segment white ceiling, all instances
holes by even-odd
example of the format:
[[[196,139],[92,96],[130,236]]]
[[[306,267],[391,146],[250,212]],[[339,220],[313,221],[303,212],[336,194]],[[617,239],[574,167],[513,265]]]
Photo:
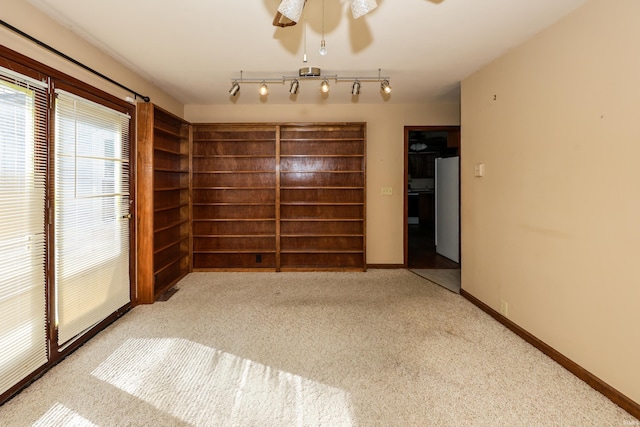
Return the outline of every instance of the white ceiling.
[[[86,39],[185,104],[235,104],[384,103],[420,104],[435,101],[458,102],[460,81],[481,67],[532,36],[583,4],[587,0],[377,0],[379,8],[355,21],[351,15],[349,0],[308,0],[302,22],[292,27],[282,28],[271,26],[280,0],[108,0],[28,0],[64,26]],[[239,77],[241,69],[245,78],[278,78],[297,74],[302,66],[320,67],[324,75],[337,74],[341,76],[377,76],[380,68],[383,76],[389,76],[393,91],[389,97],[382,97],[379,83],[363,83],[360,97],[351,97],[351,82],[331,82],[331,92],[323,97],[319,90],[320,81],[301,81],[299,95],[293,96],[288,93],[289,84],[269,83],[270,95],[260,98],[256,84],[244,84],[236,98],[228,94],[232,78]],[[322,57],[318,54],[323,21],[328,54]],[[305,20],[307,64],[303,62]]]

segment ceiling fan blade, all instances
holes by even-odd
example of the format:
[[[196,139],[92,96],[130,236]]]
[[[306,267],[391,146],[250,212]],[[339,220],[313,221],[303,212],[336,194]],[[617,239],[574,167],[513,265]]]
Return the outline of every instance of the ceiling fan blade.
[[[351,4],[352,14],[355,20],[356,19],[370,12],[378,6],[376,0],[352,0],[352,6]]]
[[[292,21],[283,15],[279,12],[277,12],[274,18],[273,22],[273,26],[284,27],[282,28],[286,27],[296,25],[296,22]]]
[[[306,4],[306,0],[282,0],[272,23],[275,26],[284,27],[296,25],[296,23],[300,20],[304,7]],[[372,11],[378,6],[376,0],[351,0],[352,16],[356,19]]]
[[[294,25],[300,20],[302,13],[304,7],[306,3],[306,0],[282,0],[278,9],[278,13],[274,19],[274,25],[281,26],[285,26]],[[286,20],[278,17],[279,14],[283,16]],[[280,25],[281,22],[287,25]],[[292,21],[289,23],[285,20]]]

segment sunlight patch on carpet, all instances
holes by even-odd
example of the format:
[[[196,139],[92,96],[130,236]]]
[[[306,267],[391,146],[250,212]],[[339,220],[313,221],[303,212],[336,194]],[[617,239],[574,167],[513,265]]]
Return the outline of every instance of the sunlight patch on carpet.
[[[178,338],[144,338],[128,340],[92,372],[94,376],[194,426],[217,425],[317,425],[350,426],[354,425],[349,394],[343,390],[218,350],[189,340]]]
[[[63,427],[69,426],[80,427],[98,427],[97,425],[89,421],[62,404],[56,403],[39,419],[31,427],[48,427],[52,426]]]

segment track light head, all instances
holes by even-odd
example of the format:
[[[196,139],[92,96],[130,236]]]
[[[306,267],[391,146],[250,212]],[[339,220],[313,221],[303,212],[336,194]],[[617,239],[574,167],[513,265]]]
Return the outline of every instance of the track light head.
[[[299,86],[299,83],[297,79],[293,79],[295,80],[292,80],[289,92],[292,94],[297,94]]]
[[[324,56],[327,54],[326,43],[324,39],[321,40],[321,45],[319,50],[319,54],[323,56]]]
[[[388,80],[384,80],[381,84],[381,90],[385,93],[387,94],[391,93],[391,88]]]
[[[259,94],[262,96],[264,96],[268,94],[268,87],[264,81],[263,81],[260,86],[259,89]]]
[[[240,89],[239,83],[238,85],[237,81],[234,81],[230,90],[229,89],[229,94],[230,92],[231,96],[236,96],[237,92],[238,93]]]
[[[357,80],[355,80],[352,87],[352,95],[359,95],[360,93],[360,89],[361,85],[359,81]]]
[[[321,84],[321,91],[324,93],[328,93],[330,89],[328,80],[324,79]]]

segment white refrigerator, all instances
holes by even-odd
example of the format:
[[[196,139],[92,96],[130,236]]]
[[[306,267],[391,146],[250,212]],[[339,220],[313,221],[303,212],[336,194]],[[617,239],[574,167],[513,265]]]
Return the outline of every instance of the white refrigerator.
[[[459,258],[460,252],[459,244],[460,240],[460,213],[459,156],[443,158],[436,158],[435,173],[435,234],[436,252],[456,262],[460,262]]]

